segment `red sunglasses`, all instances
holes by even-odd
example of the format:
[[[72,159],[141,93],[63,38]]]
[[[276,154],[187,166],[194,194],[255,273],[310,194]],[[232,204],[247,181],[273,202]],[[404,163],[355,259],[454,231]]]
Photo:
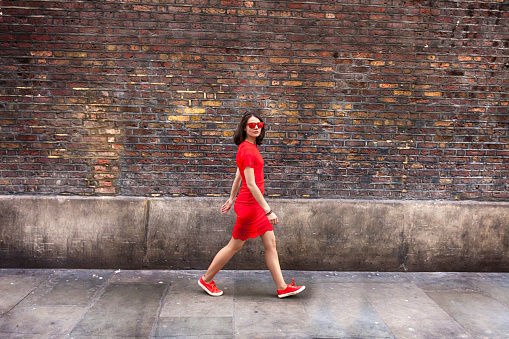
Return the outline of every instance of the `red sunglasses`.
[[[256,123],[248,123],[246,124],[250,127],[249,128],[253,129],[257,127],[261,129],[264,125],[264,122],[260,122]]]

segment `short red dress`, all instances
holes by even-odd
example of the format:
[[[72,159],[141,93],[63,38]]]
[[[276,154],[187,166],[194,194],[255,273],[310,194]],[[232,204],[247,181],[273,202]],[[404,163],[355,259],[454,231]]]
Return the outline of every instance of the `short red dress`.
[[[234,209],[237,215],[236,223],[234,227],[232,235],[234,239],[239,239],[244,241],[250,238],[255,238],[261,235],[268,231],[272,231],[273,227],[266,216],[265,212],[256,200],[247,186],[244,171],[247,165],[254,169],[255,183],[263,195],[264,191],[264,176],[263,171],[264,161],[256,145],[244,140],[239,146],[237,153],[236,160],[242,179],[242,185],[235,202]]]

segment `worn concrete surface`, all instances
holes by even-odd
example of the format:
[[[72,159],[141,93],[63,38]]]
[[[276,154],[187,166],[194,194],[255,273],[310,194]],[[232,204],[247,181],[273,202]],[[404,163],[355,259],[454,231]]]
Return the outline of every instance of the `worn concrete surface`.
[[[274,284],[268,271],[221,271],[215,280],[225,293],[220,297],[210,297],[195,283],[203,271],[48,270],[0,269],[0,338],[198,338],[463,338],[509,338],[509,273],[394,273],[285,271],[284,276],[290,282],[292,277],[300,284],[306,285],[306,290],[299,295],[284,299],[277,299]]]
[[[509,272],[509,202],[475,202],[318,199],[314,200],[269,199],[270,205],[277,213],[281,222],[275,228],[282,269],[306,270],[397,271],[448,271]],[[217,251],[228,242],[235,222],[234,211],[224,215],[220,211],[224,198],[175,198],[0,196],[0,268],[17,268],[194,269],[205,269]],[[263,246],[259,239],[247,241],[242,251],[233,258],[226,268],[234,270],[265,268]]]

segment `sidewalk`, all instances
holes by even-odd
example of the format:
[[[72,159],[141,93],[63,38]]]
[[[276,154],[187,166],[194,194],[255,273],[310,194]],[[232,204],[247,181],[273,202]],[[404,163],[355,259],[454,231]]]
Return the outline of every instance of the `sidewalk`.
[[[214,281],[226,292],[220,297],[210,297],[195,283],[204,271],[125,271],[103,270],[38,270],[0,269],[0,338],[199,338],[480,338],[509,338],[509,274],[459,273],[393,273],[284,271],[288,284],[293,276],[297,284],[306,284],[306,290],[299,295],[283,299],[277,299],[274,284],[268,271],[221,271]]]

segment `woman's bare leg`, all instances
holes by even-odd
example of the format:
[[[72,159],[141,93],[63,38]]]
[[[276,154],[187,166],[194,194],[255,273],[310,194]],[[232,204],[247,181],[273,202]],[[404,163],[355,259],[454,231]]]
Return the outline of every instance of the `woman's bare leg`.
[[[239,239],[235,239],[232,237],[227,245],[220,250],[216,255],[213,260],[203,277],[205,282],[206,283],[210,283],[213,279],[216,274],[224,267],[233,256],[236,253],[243,247],[245,241]]]
[[[276,241],[275,236],[273,231],[269,231],[261,236],[265,249],[265,257],[267,265],[270,271],[275,283],[278,290],[284,290],[287,286],[284,280],[280,266],[278,255],[276,247]]]

